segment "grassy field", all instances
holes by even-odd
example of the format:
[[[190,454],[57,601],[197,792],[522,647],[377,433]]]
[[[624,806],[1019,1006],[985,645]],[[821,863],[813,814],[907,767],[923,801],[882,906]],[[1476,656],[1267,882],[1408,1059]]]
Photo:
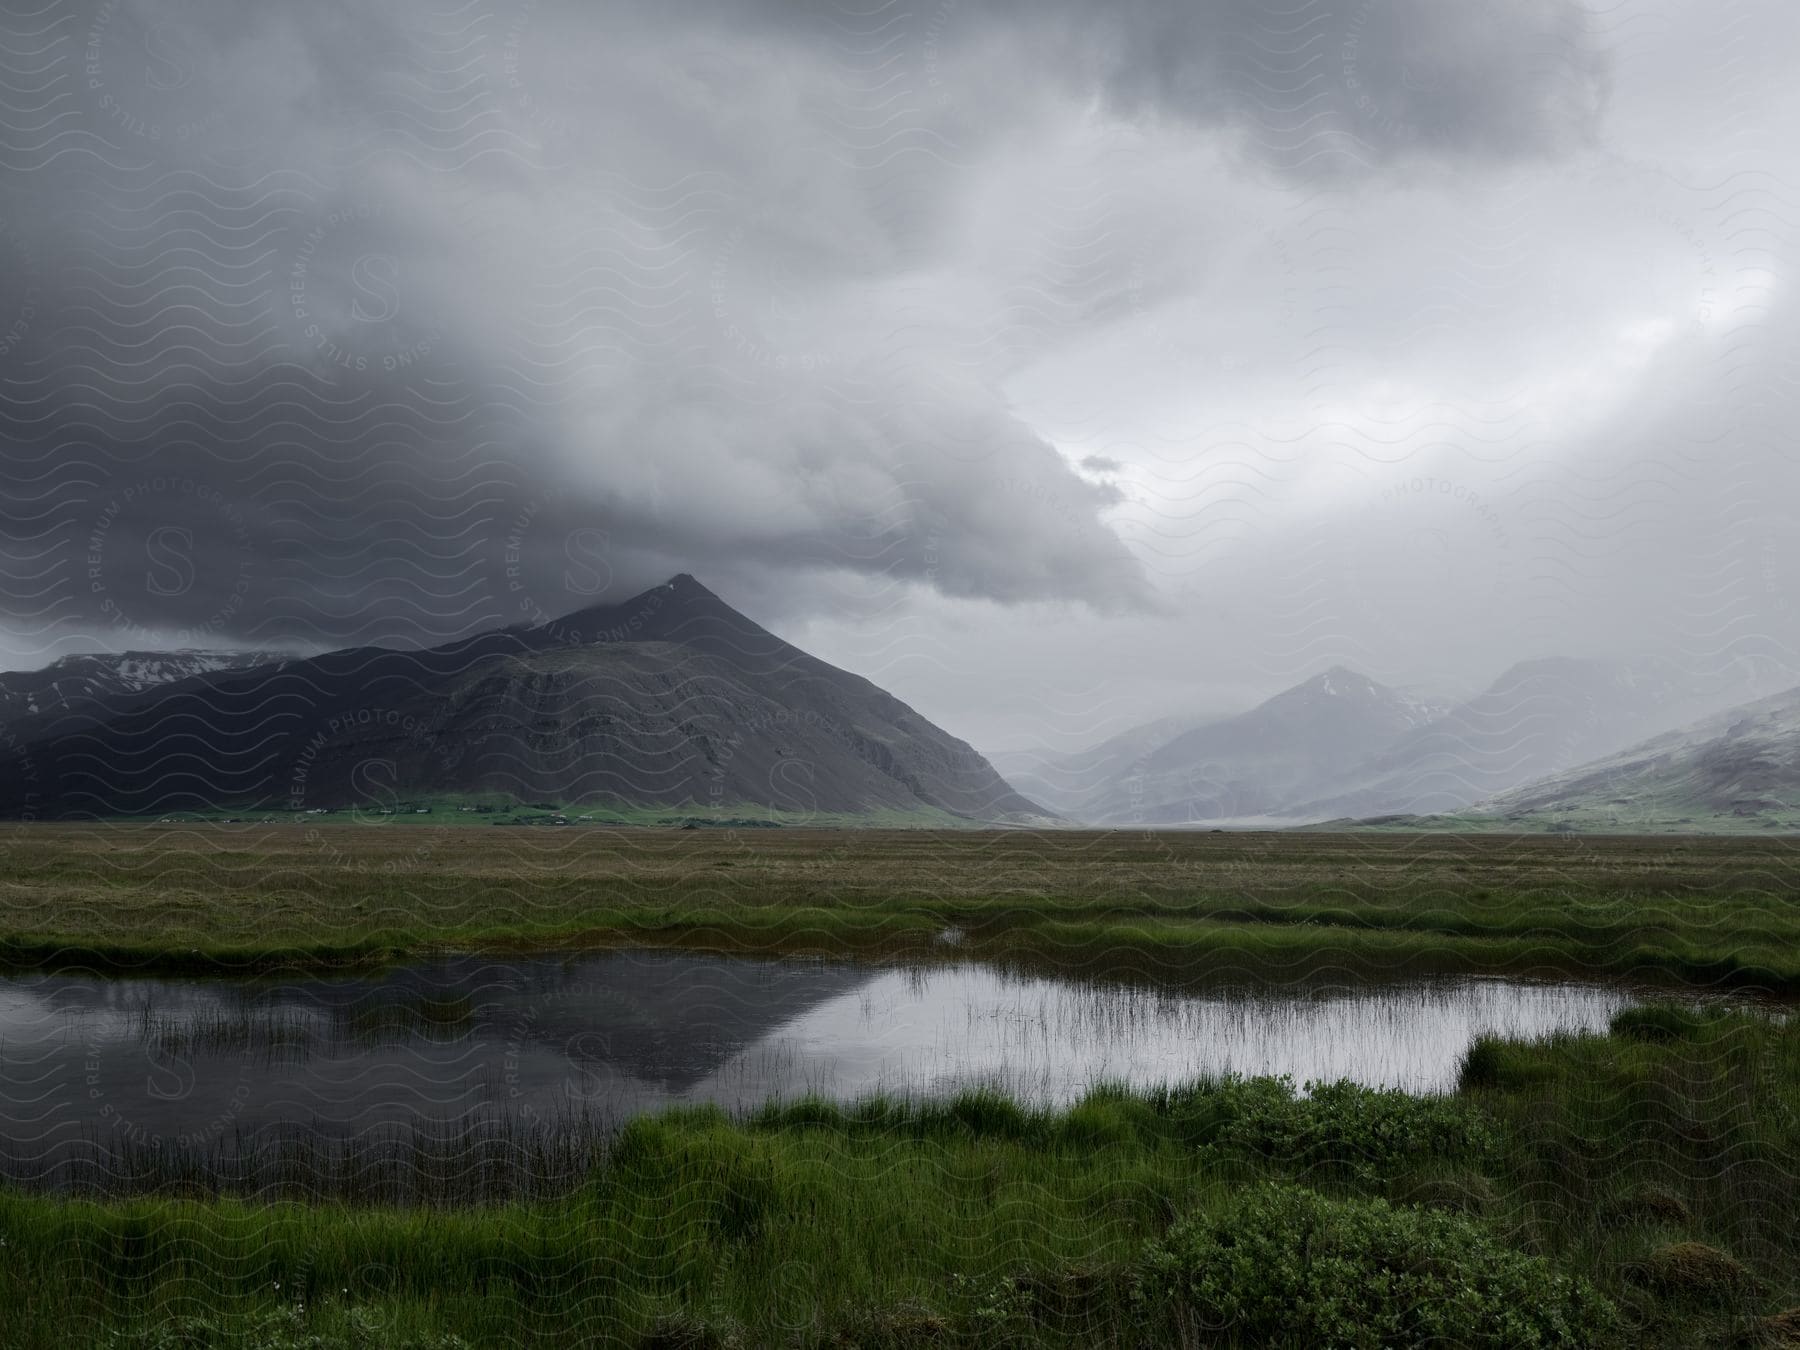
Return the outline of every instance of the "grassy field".
[[[1800,898],[1793,845],[1783,840],[1462,836],[627,828],[497,829],[355,824],[24,825],[0,833],[0,959],[19,965],[205,969],[382,961],[430,951],[634,943],[744,951],[982,956],[1066,969],[1174,980],[1237,971],[1293,975],[1311,970],[1584,973],[1791,992],[1800,989]]]
[[[1099,1090],[1069,1111],[1039,1111],[987,1093],[941,1102],[790,1103],[738,1121],[708,1110],[650,1118],[557,1155],[555,1186],[477,1197],[474,1156],[410,1206],[296,1190],[229,1196],[208,1175],[136,1167],[133,1196],[102,1183],[86,1198],[0,1188],[0,1341],[8,1345],[367,1347],[594,1343],[653,1346],[1246,1345],[1734,1346],[1800,1344],[1800,1024],[1780,1014],[1685,1010],[1679,1000],[1620,1013],[1609,1035],[1475,1044],[1456,1093],[1443,1097],[1229,1079],[1150,1092]],[[624,944],[999,960],[1129,980],[1440,970],[1612,975],[1680,987],[1800,988],[1800,902],[1783,842],[1416,836],[398,827],[339,823],[22,826],[0,835],[0,947],[16,965],[221,967],[387,960],[433,950]]]

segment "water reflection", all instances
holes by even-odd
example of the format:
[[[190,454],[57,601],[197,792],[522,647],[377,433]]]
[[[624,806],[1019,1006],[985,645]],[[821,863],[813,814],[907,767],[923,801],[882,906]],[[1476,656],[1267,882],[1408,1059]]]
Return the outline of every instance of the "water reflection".
[[[710,1102],[737,1108],[812,1091],[849,1099],[873,1091],[932,1094],[987,1081],[1039,1100],[1069,1101],[1099,1079],[1144,1085],[1230,1071],[1446,1090],[1472,1037],[1601,1027],[1632,996],[1611,986],[1471,979],[1356,986],[1268,985],[1179,992],[1015,975],[977,964],[916,969],[658,952],[618,952],[567,958],[451,958],[360,977],[230,981],[37,974],[0,978],[0,1128],[12,1158],[47,1157],[76,1140],[198,1147],[284,1125],[353,1135],[371,1128],[481,1118],[540,1123],[574,1116],[608,1122],[676,1103]]]

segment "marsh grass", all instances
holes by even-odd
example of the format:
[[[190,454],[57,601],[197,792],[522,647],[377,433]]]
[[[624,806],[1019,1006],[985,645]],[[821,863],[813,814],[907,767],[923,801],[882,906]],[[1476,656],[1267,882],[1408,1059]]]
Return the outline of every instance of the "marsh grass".
[[[1800,992],[1800,904],[1790,883],[1791,847],[1786,840],[1070,832],[588,829],[426,831],[397,825],[31,825],[7,833],[0,896],[0,963],[29,967],[241,973],[365,968],[430,952],[644,944],[717,950],[1009,960],[1039,969],[1195,981],[1227,974],[1605,973],[1664,983]]]
[[[475,1006],[467,996],[455,994],[393,995],[382,990],[343,1010],[260,1005],[253,1000],[198,1008],[165,1006],[152,994],[141,999],[132,1015],[132,1037],[155,1056],[250,1055],[263,1064],[303,1063],[317,1054],[328,1054],[343,1040],[362,1045],[383,1045],[411,1039],[451,1042],[466,1037],[474,1024]]]
[[[1302,1095],[1281,1081],[1232,1079],[1145,1091],[1100,1087],[1068,1110],[1041,1109],[988,1089],[945,1100],[790,1101],[735,1119],[716,1109],[676,1110],[550,1150],[524,1187],[497,1171],[518,1137],[446,1138],[435,1160],[394,1161],[384,1180],[313,1191],[312,1162],[292,1164],[282,1188],[241,1199],[208,1191],[218,1177],[162,1178],[153,1195],[74,1198],[12,1189],[0,1193],[0,1310],[23,1346],[68,1344],[182,1314],[209,1318],[223,1343],[284,1318],[351,1345],[359,1323],[400,1344],[454,1335],[471,1345],[535,1343],[814,1345],[1165,1344],[1172,1328],[1205,1326],[1223,1308],[1271,1308],[1371,1256],[1426,1281],[1467,1279],[1508,1305],[1545,1345],[1732,1346],[1800,1299],[1793,1214],[1800,1211],[1800,1034],[1787,1020],[1706,1010],[1683,1020],[1623,1014],[1611,1033],[1477,1047],[1458,1093],[1433,1098],[1329,1084]],[[1213,1344],[1318,1344],[1318,1324],[1256,1321],[1247,1312]],[[1410,1295],[1371,1276],[1341,1292],[1405,1326]],[[1333,1248],[1284,1245],[1289,1210],[1331,1230]],[[1256,1232],[1280,1261],[1219,1256]]]
[[[318,1036],[314,1018],[299,1010],[287,1009],[217,1007],[200,1010],[164,1011],[152,997],[141,1002],[134,1016],[134,1037],[152,1053],[166,1056],[252,1052],[267,1062],[281,1063],[303,1060],[314,1047]]]

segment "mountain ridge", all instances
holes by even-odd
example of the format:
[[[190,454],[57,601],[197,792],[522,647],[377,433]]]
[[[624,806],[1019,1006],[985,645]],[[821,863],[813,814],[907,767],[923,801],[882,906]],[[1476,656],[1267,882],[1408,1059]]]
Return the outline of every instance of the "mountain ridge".
[[[981,821],[1049,820],[1042,808],[1013,791],[980,755],[865,678],[821,662],[739,613],[686,572],[621,602],[597,604],[541,624],[493,630],[417,652],[364,646],[204,678],[132,698],[72,730],[18,723],[11,754],[27,761],[41,814],[134,815],[240,806],[247,810],[325,810],[443,794],[709,810],[755,807],[795,816],[917,811]],[[15,792],[0,800],[7,815],[30,806]]]

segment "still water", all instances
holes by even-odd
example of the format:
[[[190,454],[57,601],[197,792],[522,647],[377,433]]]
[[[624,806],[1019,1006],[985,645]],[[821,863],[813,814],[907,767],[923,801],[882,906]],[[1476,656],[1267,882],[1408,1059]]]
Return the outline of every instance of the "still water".
[[[539,1123],[575,1116],[609,1122],[680,1102],[750,1107],[777,1096],[939,1092],[992,1082],[1039,1101],[1067,1102],[1101,1079],[1147,1085],[1233,1071],[1434,1091],[1453,1087],[1460,1058],[1474,1035],[1598,1028],[1633,995],[1614,986],[1487,979],[1432,980],[1374,985],[1273,984],[1176,991],[1015,975],[975,963],[924,968],[633,951],[572,956],[447,958],[368,975],[268,981],[31,974],[0,978],[0,1131],[13,1155],[46,1156],[74,1139],[194,1146],[287,1125],[342,1132],[480,1117]]]

